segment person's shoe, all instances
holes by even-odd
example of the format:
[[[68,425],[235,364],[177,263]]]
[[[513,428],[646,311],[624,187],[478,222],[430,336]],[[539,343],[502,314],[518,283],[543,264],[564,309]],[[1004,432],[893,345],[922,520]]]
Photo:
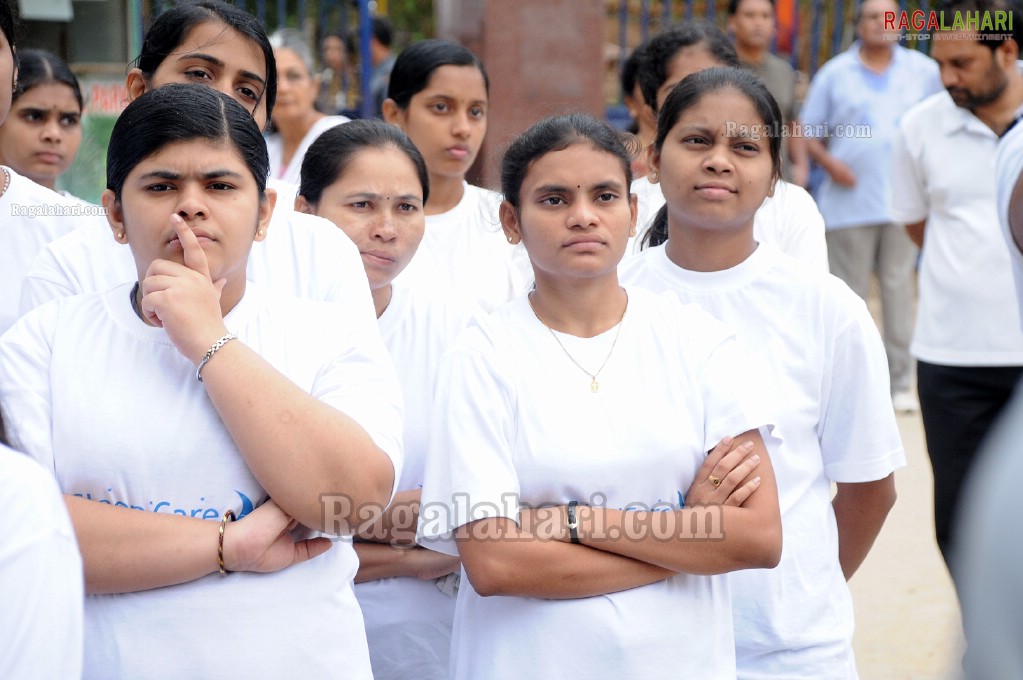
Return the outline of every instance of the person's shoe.
[[[917,396],[911,391],[906,390],[897,392],[892,395],[892,401],[894,409],[897,413],[917,413],[920,409],[920,405]]]

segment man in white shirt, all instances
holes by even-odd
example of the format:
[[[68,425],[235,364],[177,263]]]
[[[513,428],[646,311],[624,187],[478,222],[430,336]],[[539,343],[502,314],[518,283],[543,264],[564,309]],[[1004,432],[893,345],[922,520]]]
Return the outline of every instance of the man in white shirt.
[[[806,141],[811,156],[827,173],[814,196],[825,219],[830,271],[848,284],[863,300],[868,298],[874,274],[879,284],[883,319],[882,328],[888,362],[893,406],[900,412],[917,412],[920,407],[911,389],[913,365],[909,349],[913,328],[914,289],[913,280],[918,252],[901,225],[891,221],[891,147],[901,115],[925,98],[942,90],[936,63],[921,52],[897,45],[896,33],[885,28],[884,16],[899,10],[894,0],[866,0],[857,11],[856,28],[859,39],[848,49],[828,61],[812,79],[800,119],[810,134]]]
[[[905,223],[911,238],[922,247],[917,321],[911,350],[918,360],[918,385],[926,438],[934,473],[936,534],[947,565],[955,539],[952,522],[961,496],[961,483],[970,470],[978,447],[1009,399],[1023,369],[1023,335],[1018,304],[1007,292],[1013,285],[1008,250],[1000,230],[996,204],[995,158],[999,137],[1007,130],[1023,105],[1023,76],[1017,64],[1023,15],[1013,6],[1011,20],[1013,37],[1007,39],[1005,29],[940,31],[933,33],[931,56],[938,62],[946,92],[933,95],[909,111],[902,119],[895,146],[892,179],[894,219]],[[998,0],[940,3],[945,16],[977,16],[1008,8]]]

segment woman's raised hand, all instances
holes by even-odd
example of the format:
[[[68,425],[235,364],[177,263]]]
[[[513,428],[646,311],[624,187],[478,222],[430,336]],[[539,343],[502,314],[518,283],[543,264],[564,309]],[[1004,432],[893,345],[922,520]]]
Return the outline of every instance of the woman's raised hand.
[[[227,525],[224,534],[224,561],[227,572],[242,571],[264,573],[275,572],[318,556],[329,550],[333,542],[325,536],[295,541],[290,532],[298,526],[298,522],[286,514],[271,498],[243,518]]]
[[[169,337],[182,354],[197,364],[212,345],[227,332],[220,303],[221,292],[226,284],[226,279],[212,280],[206,255],[196,236],[180,216],[174,213],[170,220],[183,250],[183,264],[158,258],[151,263],[141,284],[140,310],[149,324],[166,329]]]

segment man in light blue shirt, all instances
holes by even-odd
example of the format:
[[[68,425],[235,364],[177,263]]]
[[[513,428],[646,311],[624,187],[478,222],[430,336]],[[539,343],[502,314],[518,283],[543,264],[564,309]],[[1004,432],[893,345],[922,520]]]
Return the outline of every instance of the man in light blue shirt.
[[[921,53],[898,46],[898,34],[884,28],[883,13],[899,11],[892,0],[867,0],[859,8],[856,20],[858,41],[825,64],[813,78],[800,116],[810,155],[827,173],[815,196],[826,223],[830,270],[866,300],[873,273],[877,275],[881,290],[884,338],[889,366],[893,403],[897,411],[914,412],[920,407],[911,389],[912,364],[909,349],[913,328],[913,269],[918,251],[899,224],[892,223],[890,166],[892,145],[902,114],[927,96],[943,90],[936,63]]]

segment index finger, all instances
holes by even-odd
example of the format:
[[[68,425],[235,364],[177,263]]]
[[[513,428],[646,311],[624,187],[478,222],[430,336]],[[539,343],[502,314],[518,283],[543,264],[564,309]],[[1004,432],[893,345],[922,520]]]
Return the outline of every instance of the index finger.
[[[175,214],[171,216],[171,221],[183,250],[184,265],[212,280],[209,270],[208,261],[205,253],[193,232],[179,215]]]

